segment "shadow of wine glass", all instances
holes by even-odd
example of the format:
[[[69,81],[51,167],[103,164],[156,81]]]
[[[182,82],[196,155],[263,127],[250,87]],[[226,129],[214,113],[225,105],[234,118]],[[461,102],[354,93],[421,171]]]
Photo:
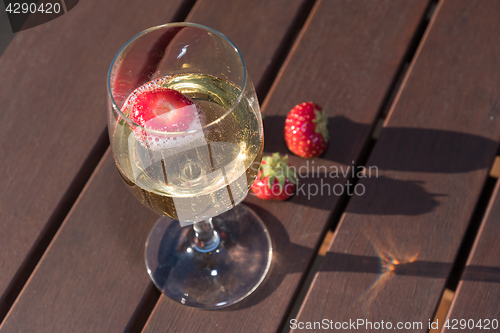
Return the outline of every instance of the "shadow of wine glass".
[[[482,136],[445,130],[405,127],[388,127],[383,129],[375,149],[383,146],[384,154],[373,154],[369,162],[382,170],[434,173],[458,173],[467,172],[490,166],[492,161],[490,152],[495,152],[498,147],[498,143]],[[320,158],[346,165],[351,165],[357,158],[357,153],[361,151],[364,144],[368,139],[372,129],[371,125],[354,122],[343,116],[329,117],[329,125],[330,141],[326,151]],[[286,117],[282,116],[267,116],[264,121],[265,141],[265,152],[279,152],[283,154],[291,154],[287,148],[283,138],[283,130]],[[457,149],[450,149],[450,147],[457,147]]]
[[[438,198],[447,196],[445,194],[429,193],[425,188],[423,182],[410,180],[398,180],[383,176],[376,178],[365,178],[362,182],[357,184],[355,188],[350,181],[351,186],[345,187],[336,185],[342,183],[337,179],[332,179],[325,175],[316,175],[306,177],[302,176],[299,180],[299,186],[303,189],[296,192],[290,201],[297,204],[330,211],[331,207],[325,205],[325,200],[319,200],[319,196],[335,197],[347,194],[361,198],[361,204],[357,205],[356,214],[372,215],[403,215],[412,216],[424,214],[430,212],[439,205]],[[372,200],[377,198],[377,205],[373,205],[363,204],[367,201]]]
[[[373,283],[363,294],[358,301],[364,302],[367,307],[389,279],[394,276],[415,276],[440,279],[446,279],[452,268],[452,264],[447,262],[436,262],[417,259],[419,252],[400,253],[392,246],[390,241],[380,242],[369,235],[365,234],[375,250],[375,255],[369,256],[332,252],[327,252],[318,272],[343,272],[376,274]],[[309,270],[311,262],[315,253],[314,244],[309,247],[292,243],[286,230],[277,217],[267,210],[254,204],[245,203],[252,209],[264,220],[272,237],[274,254],[270,271],[261,286],[253,293],[242,301],[230,307],[219,310],[222,311],[236,311],[254,306],[264,301],[275,292],[283,282],[287,275],[294,274],[299,274]],[[474,266],[467,266],[461,280],[500,283],[500,268],[496,267]]]

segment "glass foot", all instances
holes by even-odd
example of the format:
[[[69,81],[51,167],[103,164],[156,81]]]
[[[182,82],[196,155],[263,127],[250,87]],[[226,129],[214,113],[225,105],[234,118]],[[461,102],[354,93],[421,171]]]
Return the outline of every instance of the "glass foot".
[[[235,208],[212,219],[213,226],[220,238],[220,244],[210,252],[202,252],[198,251],[194,242],[194,231],[192,227],[181,227],[178,222],[164,217],[159,219],[151,231],[146,244],[146,264],[148,272],[154,283],[163,294],[180,303],[192,307],[208,309],[222,308],[233,304],[241,300],[250,294],[260,285],[269,269],[272,255],[272,248],[270,236],[265,226],[259,217],[251,209],[239,203]]]

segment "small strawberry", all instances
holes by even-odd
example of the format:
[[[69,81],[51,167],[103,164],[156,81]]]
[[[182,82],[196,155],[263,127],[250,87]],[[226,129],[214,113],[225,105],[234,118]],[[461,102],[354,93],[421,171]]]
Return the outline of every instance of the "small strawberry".
[[[196,130],[201,128],[202,110],[200,106],[179,92],[175,90],[159,86],[151,86],[149,87],[142,87],[135,92],[127,101],[124,106],[128,111],[128,115],[131,120],[145,128],[163,132],[183,132],[191,130]],[[135,135],[142,143],[151,148],[172,148],[175,140],[179,140],[176,145],[180,144],[183,138],[190,136],[181,136],[175,137],[171,135],[164,135],[157,133],[152,133],[140,128],[134,128]]]
[[[271,156],[264,156],[258,172],[256,178],[251,187],[253,193],[258,197],[265,200],[285,200],[293,195],[295,191],[297,180],[295,171],[288,163],[288,156],[280,157],[279,153],[275,153]]]
[[[327,126],[328,124],[328,119],[323,109],[313,102],[306,102],[296,106],[289,112],[285,121],[284,135],[287,146],[294,154],[306,158],[315,157],[321,155],[326,149],[329,138]]]

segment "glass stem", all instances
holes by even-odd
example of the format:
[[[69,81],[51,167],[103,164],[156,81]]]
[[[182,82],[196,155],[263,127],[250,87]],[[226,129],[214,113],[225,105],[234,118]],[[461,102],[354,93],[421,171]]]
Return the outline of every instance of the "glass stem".
[[[212,218],[203,221],[197,222],[193,224],[193,228],[195,233],[194,241],[195,247],[198,251],[203,252],[209,252],[217,248],[220,242],[220,238],[217,232],[213,229]]]

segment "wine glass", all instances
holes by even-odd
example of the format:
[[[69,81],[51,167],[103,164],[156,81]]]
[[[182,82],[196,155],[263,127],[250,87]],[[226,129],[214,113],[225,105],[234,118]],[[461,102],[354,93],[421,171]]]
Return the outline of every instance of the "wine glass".
[[[147,270],[155,285],[168,297],[188,306],[209,309],[224,307],[235,303],[252,293],[263,280],[270,267],[272,248],[269,234],[263,222],[252,210],[240,203],[246,196],[260,165],[263,147],[263,131],[260,110],[253,85],[240,52],[224,35],[207,27],[190,23],[172,23],[148,29],[134,37],[122,47],[111,63],[108,78],[108,126],[113,156],[120,175],[131,192],[145,205],[163,217],[158,220],[149,235],[146,245],[145,255]]]

